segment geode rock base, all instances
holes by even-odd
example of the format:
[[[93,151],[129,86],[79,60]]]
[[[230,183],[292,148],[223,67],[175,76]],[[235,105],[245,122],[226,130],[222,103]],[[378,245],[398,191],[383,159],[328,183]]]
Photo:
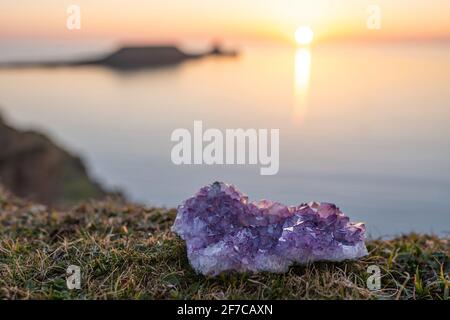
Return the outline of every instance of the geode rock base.
[[[352,223],[334,204],[324,203],[315,203],[303,204],[297,207],[289,207],[276,202],[264,200],[257,202],[248,202],[248,197],[236,190],[234,186],[219,182],[201,188],[195,196],[186,200],[178,209],[178,213],[172,229],[186,242],[188,258],[193,268],[204,275],[216,275],[224,271],[252,271],[286,272],[293,263],[304,264],[316,261],[339,261],[359,258],[368,254],[364,242],[365,226],[360,223]]]

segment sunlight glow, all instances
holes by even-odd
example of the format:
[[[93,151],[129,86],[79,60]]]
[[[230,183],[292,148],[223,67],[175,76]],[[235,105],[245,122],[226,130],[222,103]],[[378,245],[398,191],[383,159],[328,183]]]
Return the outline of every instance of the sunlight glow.
[[[314,34],[310,27],[304,26],[300,26],[295,32],[295,38],[297,43],[301,45],[306,45],[310,44],[313,40],[314,36]]]

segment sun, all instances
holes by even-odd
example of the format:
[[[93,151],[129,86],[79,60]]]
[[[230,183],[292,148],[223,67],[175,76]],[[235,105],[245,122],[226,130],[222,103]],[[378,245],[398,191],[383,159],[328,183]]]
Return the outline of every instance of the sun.
[[[296,42],[300,45],[306,45],[310,44],[313,40],[314,36],[314,34],[310,27],[306,26],[300,26],[295,32],[295,38]]]

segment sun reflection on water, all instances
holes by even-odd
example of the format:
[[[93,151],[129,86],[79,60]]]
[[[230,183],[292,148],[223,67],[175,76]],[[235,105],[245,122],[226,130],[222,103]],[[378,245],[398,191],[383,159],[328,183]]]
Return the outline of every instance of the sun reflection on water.
[[[295,123],[300,123],[304,120],[307,110],[307,100],[309,88],[310,81],[311,65],[311,53],[309,48],[297,48],[295,55],[295,72],[294,103],[293,118]]]

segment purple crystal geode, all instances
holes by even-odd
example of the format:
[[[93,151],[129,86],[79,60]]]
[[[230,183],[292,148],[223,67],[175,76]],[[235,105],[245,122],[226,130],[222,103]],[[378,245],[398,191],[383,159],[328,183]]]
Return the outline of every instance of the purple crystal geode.
[[[188,258],[193,268],[204,275],[216,275],[224,271],[253,271],[286,272],[291,265],[296,263],[303,264],[315,261],[339,261],[359,258],[368,254],[364,243],[365,225],[360,223],[352,223],[334,204],[324,203],[315,203],[303,204],[297,207],[289,207],[276,202],[264,200],[257,202],[249,202],[247,197],[233,186],[218,181],[202,188],[195,196],[186,200],[178,209],[178,213],[172,229],[186,242]]]

